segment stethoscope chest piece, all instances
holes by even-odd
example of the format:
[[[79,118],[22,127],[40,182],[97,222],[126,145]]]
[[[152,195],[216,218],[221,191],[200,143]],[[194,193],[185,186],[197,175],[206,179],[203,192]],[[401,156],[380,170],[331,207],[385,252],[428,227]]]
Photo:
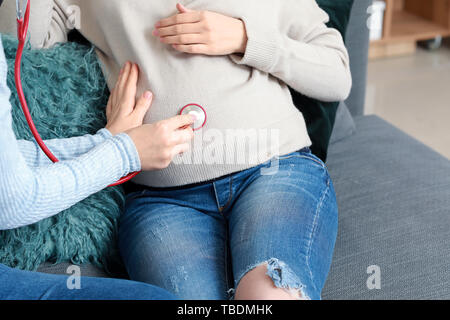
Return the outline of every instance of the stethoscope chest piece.
[[[194,131],[198,130],[204,127],[206,123],[207,119],[207,115],[205,109],[201,106],[197,104],[188,104],[181,109],[180,114],[181,115],[188,115],[188,114],[192,115],[196,117],[196,119],[192,127]]]

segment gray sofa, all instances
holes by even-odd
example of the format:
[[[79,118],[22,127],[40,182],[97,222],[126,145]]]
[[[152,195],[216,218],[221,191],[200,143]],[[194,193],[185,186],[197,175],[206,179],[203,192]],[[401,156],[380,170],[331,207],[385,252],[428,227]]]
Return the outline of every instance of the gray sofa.
[[[355,0],[347,40],[351,60],[354,85],[350,98],[340,106],[329,152],[328,166],[334,182],[339,206],[339,230],[332,267],[323,292],[323,299],[450,299],[450,161],[376,116],[364,116],[364,109],[369,35],[367,25],[367,9],[372,0]],[[366,282],[371,274],[367,273],[369,266],[379,266],[380,289],[369,289]],[[64,273],[67,265],[54,266],[45,264],[38,271],[50,273]],[[107,276],[102,272],[86,264],[81,270],[84,276]]]
[[[353,117],[356,129],[354,134],[332,144],[329,151],[328,166],[335,184],[340,212],[338,237],[332,267],[323,292],[323,299],[450,299],[450,161],[376,116],[364,116],[368,35],[366,10],[372,0],[355,0],[347,42],[350,53],[354,80],[353,92],[346,103]],[[369,290],[366,284],[368,277],[367,268],[373,265],[380,266],[381,289]]]

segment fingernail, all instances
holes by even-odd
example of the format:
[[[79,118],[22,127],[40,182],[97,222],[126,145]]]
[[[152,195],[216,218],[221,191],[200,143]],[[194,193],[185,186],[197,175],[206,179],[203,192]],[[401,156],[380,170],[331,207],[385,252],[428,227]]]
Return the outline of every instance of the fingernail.
[[[153,30],[152,34],[155,36],[159,36],[159,32],[156,28],[155,30]]]
[[[156,28],[160,27],[161,23],[158,21],[155,25]]]
[[[152,98],[153,94],[151,92],[147,91],[144,96],[147,100],[150,100]]]

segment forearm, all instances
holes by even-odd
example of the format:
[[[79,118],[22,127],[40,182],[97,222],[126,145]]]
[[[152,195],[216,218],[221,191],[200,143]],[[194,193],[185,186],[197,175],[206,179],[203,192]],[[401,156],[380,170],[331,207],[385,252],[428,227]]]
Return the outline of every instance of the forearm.
[[[348,53],[344,45],[340,35],[335,29],[328,29],[323,31],[319,39],[308,43],[302,42],[292,39],[287,36],[283,36],[280,40],[282,52],[277,53],[278,59],[272,66],[269,73],[282,80],[292,88],[297,91],[309,97],[323,101],[342,101],[346,99],[350,92],[352,84]]]
[[[17,152],[15,155],[12,149],[7,157],[0,158],[2,173],[0,180],[0,229],[11,229],[31,224],[52,216],[68,208],[91,195],[101,190],[121,177],[131,172],[140,170],[140,164],[138,154],[130,137],[125,134],[121,134],[105,141],[84,155],[74,160],[64,161],[44,167],[34,168],[29,168]]]
[[[0,83],[0,146],[1,150],[0,159],[0,229],[10,229],[31,224],[52,216],[66,209],[80,201],[104,188],[130,172],[140,170],[139,156],[132,140],[128,135],[123,134],[107,139],[90,151],[75,159],[35,168],[28,166],[20,151],[19,146],[12,130],[8,88]]]
[[[112,137],[111,133],[106,129],[101,129],[94,135],[86,135],[78,137],[63,139],[55,139],[44,141],[54,155],[61,161],[70,160],[80,156],[86,153],[107,139]],[[20,151],[24,158],[28,166],[37,167],[51,164],[51,162],[34,141],[19,140],[18,142]]]
[[[107,139],[90,151],[75,159],[35,168],[28,166],[22,154],[12,129],[11,106],[9,101],[10,91],[6,84],[6,63],[0,38],[0,176],[0,229],[11,229],[40,221],[68,208],[92,194],[97,192],[130,172],[140,170],[140,162],[138,153],[132,140],[128,135],[123,134]]]
[[[291,11],[283,10],[280,16],[291,23],[279,24],[272,21],[277,19],[263,19],[252,16],[242,18],[245,23],[248,40],[244,56],[233,55],[232,60],[239,64],[244,64],[270,74],[278,78],[295,90],[310,97],[324,101],[337,101],[344,100],[348,95],[352,85],[348,54],[341,35],[337,30],[327,27],[328,17],[312,0],[308,8],[300,5],[291,5]],[[311,14],[302,17],[302,9]]]

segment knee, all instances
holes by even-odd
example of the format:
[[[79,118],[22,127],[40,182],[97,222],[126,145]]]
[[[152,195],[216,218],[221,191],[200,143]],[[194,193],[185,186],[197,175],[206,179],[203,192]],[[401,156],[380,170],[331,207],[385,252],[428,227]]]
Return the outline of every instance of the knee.
[[[271,259],[267,262],[264,262],[248,271],[240,280],[235,293],[235,300],[309,300],[308,296],[303,292],[301,284],[295,279],[286,265],[276,259]]]

